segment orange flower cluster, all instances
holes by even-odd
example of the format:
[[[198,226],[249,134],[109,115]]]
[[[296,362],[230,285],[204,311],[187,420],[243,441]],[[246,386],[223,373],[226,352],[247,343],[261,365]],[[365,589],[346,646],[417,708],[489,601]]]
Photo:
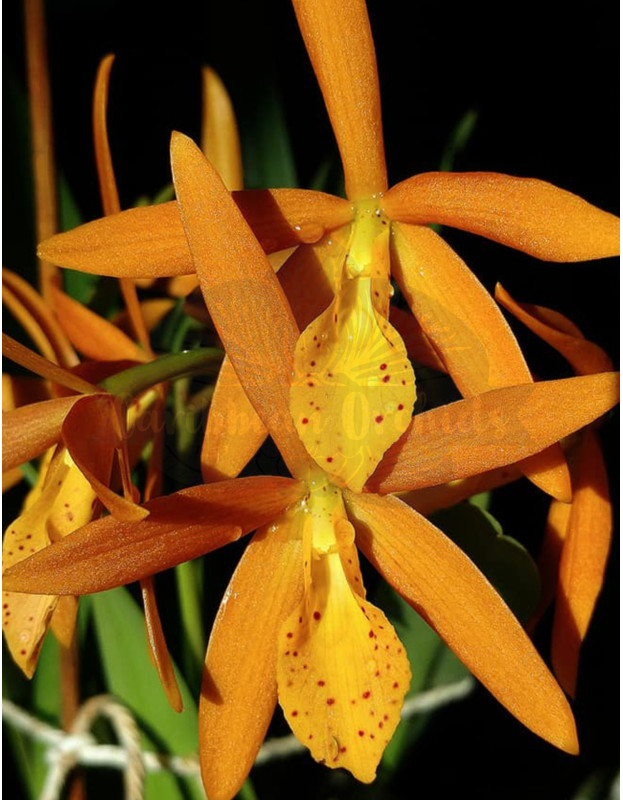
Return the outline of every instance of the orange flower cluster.
[[[386,615],[367,600],[357,551],[428,621],[480,681],[529,729],[566,752],[579,751],[573,716],[565,695],[575,692],[579,652],[602,581],[610,538],[610,508],[605,470],[594,423],[618,402],[618,377],[607,357],[567,319],[548,309],[518,304],[500,288],[496,300],[566,357],[578,376],[536,383],[495,300],[429,224],[454,225],[552,262],[608,257],[618,252],[618,219],[571,194],[541,181],[488,173],[428,173],[388,189],[374,48],[364,0],[293,0],[299,26],[322,91],[342,158],[347,198],[294,189],[243,191],[235,120],[223,86],[211,70],[204,74],[209,121],[202,149],[177,132],[170,143],[176,202],[119,212],[104,121],[111,59],[103,61],[96,89],[96,149],[106,217],[42,242],[39,255],[51,264],[119,278],[140,347],[116,327],[54,290],[54,312],[45,310],[49,346],[40,357],[7,340],[7,356],[67,390],[45,401],[8,410],[3,419],[7,470],[48,450],[37,488],[5,539],[6,636],[17,662],[31,676],[44,633],[65,599],[140,580],[149,598],[153,575],[254,532],[225,594],[209,638],[199,711],[201,772],[208,797],[227,800],[236,794],[254,761],[278,701],[292,730],[316,760],[370,782],[398,721],[411,674],[405,651]],[[202,450],[204,484],[157,498],[153,486],[139,499],[130,481],[130,418],[161,402],[170,375],[151,351],[146,313],[159,320],[172,304],[165,298],[150,311],[136,300],[136,282],[168,277],[171,294],[187,295],[197,284],[226,355],[214,390]],[[552,658],[557,681],[502,598],[464,552],[415,509],[441,507],[523,474],[553,497],[542,562],[544,589],[541,611],[556,597]],[[131,386],[78,377],[77,359],[51,364],[58,349],[73,352],[69,340],[91,360],[129,359],[150,377],[125,405],[110,386]],[[449,373],[463,400],[414,414],[417,391],[413,360]],[[236,477],[270,434],[292,477]],[[172,706],[180,706],[153,602],[146,601],[152,645]],[[569,471],[561,441],[581,430]],[[8,273],[5,300],[15,312],[18,281]],[[392,307],[395,280],[414,317]],[[120,454],[122,498],[111,472],[114,451]],[[50,533],[59,514],[66,523],[70,508],[73,523]],[[98,520],[98,498],[112,513]],[[33,303],[23,319],[36,323]]]

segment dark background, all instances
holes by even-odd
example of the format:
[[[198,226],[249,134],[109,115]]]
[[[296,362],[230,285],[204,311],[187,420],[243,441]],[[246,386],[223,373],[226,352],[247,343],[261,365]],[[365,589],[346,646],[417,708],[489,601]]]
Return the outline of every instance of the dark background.
[[[369,7],[378,54],[390,185],[415,173],[436,169],[451,132],[465,112],[473,108],[479,116],[472,138],[455,163],[457,171],[485,170],[546,179],[614,213],[618,212],[618,21],[615,3],[601,1],[573,12],[568,4],[545,2],[515,5],[416,3],[394,0],[370,0]],[[200,64],[209,62],[222,76],[232,96],[244,137],[255,130],[270,92],[280,98],[295,157],[299,186],[308,186],[324,158],[337,158],[330,126],[288,1],[214,3],[180,0],[162,5],[133,0],[58,0],[49,4],[49,43],[58,164],[75,195],[85,220],[101,215],[91,146],[90,110],[92,86],[98,62],[108,52],[116,53],[109,108],[111,146],[124,208],[140,195],[153,194],[169,181],[168,142],[172,128],[199,137]],[[300,797],[358,796],[365,797],[452,797],[558,799],[572,798],[581,782],[592,773],[611,776],[618,763],[618,548],[615,544],[606,583],[583,654],[576,708],[582,755],[576,759],[559,753],[524,730],[482,690],[460,705],[440,712],[393,787],[356,789],[349,781],[341,789],[305,757],[257,771],[256,785],[260,798],[291,798],[294,780]],[[573,265],[547,264],[471,235],[447,230],[443,233],[490,290],[499,279],[517,299],[554,307],[570,316],[589,338],[604,346],[618,364],[618,261],[609,260]],[[4,4],[5,116],[5,266],[29,274],[34,266],[29,188],[22,169],[29,156],[16,98],[24,85],[21,8],[16,1]],[[498,512],[507,533],[535,543],[540,535],[545,505],[529,486],[502,496]],[[568,375],[564,362],[515,325],[533,370],[548,377]],[[617,486],[615,421],[611,419],[602,432]]]

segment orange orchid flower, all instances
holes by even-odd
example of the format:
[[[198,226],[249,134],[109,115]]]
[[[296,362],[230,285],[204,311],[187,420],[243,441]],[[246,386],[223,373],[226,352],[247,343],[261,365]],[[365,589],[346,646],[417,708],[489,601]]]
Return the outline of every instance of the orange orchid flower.
[[[539,565],[542,577],[543,596],[533,626],[555,596],[555,609],[551,650],[552,664],[558,680],[569,695],[575,698],[581,644],[586,634],[603,581],[612,535],[612,512],[606,467],[597,431],[592,425],[582,430],[580,440],[574,447],[571,457],[571,472],[573,483],[573,498],[571,503],[562,503],[554,499],[551,503]],[[532,331],[563,355],[577,375],[590,375],[614,369],[610,358],[598,345],[587,340],[577,326],[563,315],[548,308],[517,303],[499,283],[496,289],[496,299]]]
[[[578,752],[574,721],[566,699],[515,617],[473,563],[432,524],[388,492],[425,488],[470,476],[530,457],[606,411],[616,402],[617,379],[612,373],[493,390],[416,416],[398,442],[388,449],[363,491],[342,488],[312,461],[297,432],[291,413],[290,383],[299,332],[271,266],[218,175],[191,141],[176,133],[172,143],[173,174],[182,216],[208,308],[233,366],[255,408],[279,448],[293,478],[259,477],[232,479],[191,488],[144,504],[150,515],[140,522],[123,522],[110,517],[94,522],[7,571],[3,580],[10,589],[31,592],[89,593],[137,580],[207,552],[256,529],[225,594],[209,642],[200,707],[200,743],[203,781],[208,795],[216,800],[232,798],[253,764],[278,699],[293,730],[315,758],[331,767],[346,767],[361,781],[371,781],[385,746],[397,724],[410,673],[403,648],[384,614],[365,600],[355,543],[386,578],[430,623],[497,698],[529,728],[564,750]],[[221,277],[225,260],[228,279]]]
[[[346,182],[347,201],[319,193],[291,190],[233,193],[239,206],[267,253],[300,243],[320,243],[297,254],[298,291],[312,298],[322,296],[322,287],[329,287],[334,303],[371,302],[375,313],[386,317],[390,270],[422,327],[465,398],[493,388],[531,382],[530,373],[512,333],[489,294],[460,259],[428,225],[436,222],[471,231],[549,261],[576,261],[610,256],[619,253],[618,219],[574,195],[542,181],[489,173],[429,173],[413,177],[388,190],[384,152],[376,58],[364,0],[348,0],[337,5],[329,0],[293,0],[298,22],[322,90],[342,158]],[[56,264],[105,274],[147,276],[191,273],[193,262],[175,204],[131,211],[107,221],[99,220],[44,243],[40,253]],[[527,476],[551,494],[563,500],[570,500],[569,475],[558,446],[524,465]],[[331,325],[332,315],[328,312],[303,334],[295,367],[303,389],[314,335],[348,335],[339,318],[336,331]],[[342,281],[367,269],[374,251],[374,278],[384,287],[372,289],[372,302],[368,296],[352,297],[354,284],[363,292],[362,281]],[[233,474],[242,467],[233,454],[229,464],[204,465],[204,473]],[[314,456],[318,455],[313,434],[299,426],[299,433]],[[324,358],[316,362],[323,384],[332,370]],[[393,339],[388,327],[376,333],[377,342]],[[371,331],[378,328],[373,312],[367,311]],[[262,428],[255,423],[249,430],[261,440]],[[252,437],[247,434],[246,458]],[[313,320],[326,306],[317,307]],[[304,277],[298,270],[305,263]]]

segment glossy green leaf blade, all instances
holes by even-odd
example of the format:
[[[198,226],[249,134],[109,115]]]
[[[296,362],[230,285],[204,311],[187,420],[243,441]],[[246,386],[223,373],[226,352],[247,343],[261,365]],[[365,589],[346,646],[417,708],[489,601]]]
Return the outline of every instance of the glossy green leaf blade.
[[[196,753],[198,748],[197,717],[196,704],[179,673],[177,677],[184,704],[184,711],[177,715],[168,705],[155,668],[150,660],[142,612],[126,588],[119,588],[111,591],[96,594],[91,597],[95,627],[101,655],[104,674],[109,690],[132,710],[141,727],[145,746],[157,751],[186,756]],[[158,773],[149,776],[145,796],[154,800],[205,800],[198,782],[189,779],[183,781],[183,791],[172,774]]]

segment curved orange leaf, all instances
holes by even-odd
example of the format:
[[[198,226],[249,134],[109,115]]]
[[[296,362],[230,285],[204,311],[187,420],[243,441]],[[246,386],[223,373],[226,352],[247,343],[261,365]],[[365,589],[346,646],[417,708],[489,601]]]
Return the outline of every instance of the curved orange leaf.
[[[150,516],[139,522],[122,522],[111,516],[90,523],[63,540],[48,547],[5,573],[3,583],[6,590],[33,593],[45,591],[61,594],[85,594],[108,589],[147,577],[220,547],[277,518],[284,509],[302,498],[302,485],[292,479],[263,477],[237,479],[195,487],[149,501],[144,506]]]
[[[397,591],[415,608],[495,697],[529,729],[566,752],[577,754],[578,744],[573,715],[561,690],[515,617],[497,592],[466,555],[438,529],[396,498],[343,492],[349,516],[357,531],[357,543],[371,562]]]
[[[473,475],[520,461],[592,422],[615,405],[619,396],[619,373],[610,373],[549,381],[495,390],[428,411],[415,417],[403,437],[388,450],[379,466],[366,485],[367,489],[384,493],[410,490],[444,483]]]
[[[384,208],[390,218],[397,221],[418,224],[437,223],[468,230],[547,261],[580,261],[618,255],[620,247],[619,218],[599,209],[576,195],[540,180],[514,177],[495,173],[437,173],[419,174],[391,188],[384,198]]]
[[[345,174],[346,194],[352,200],[375,195],[388,189],[383,140],[379,85],[374,44],[364,0],[342,0],[337,4],[331,0],[294,0],[293,4],[305,43],[321,89],[340,151]]]
[[[277,701],[276,661],[278,633],[284,620],[301,599],[303,588],[302,550],[299,526],[300,515],[288,512],[268,527],[258,531],[249,544],[229,584],[216,617],[208,648],[199,711],[200,757],[203,783],[211,800],[229,800],[237,793],[251,768],[264,738]]]

